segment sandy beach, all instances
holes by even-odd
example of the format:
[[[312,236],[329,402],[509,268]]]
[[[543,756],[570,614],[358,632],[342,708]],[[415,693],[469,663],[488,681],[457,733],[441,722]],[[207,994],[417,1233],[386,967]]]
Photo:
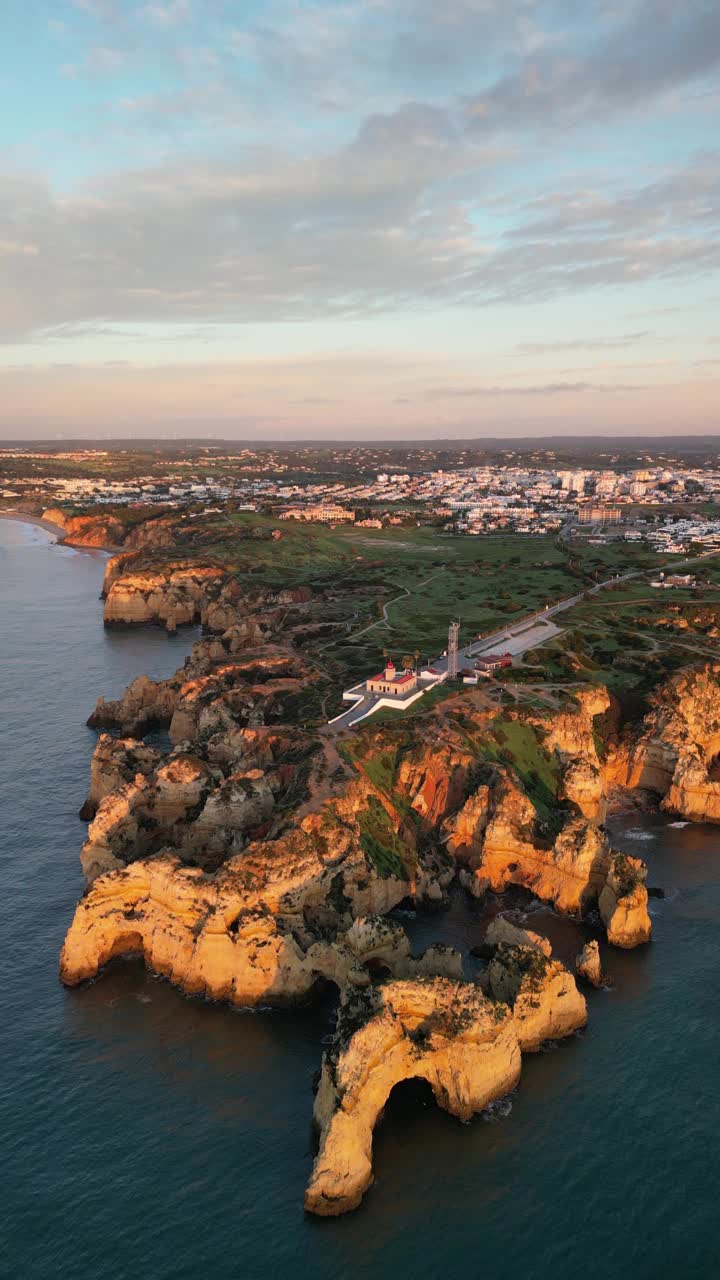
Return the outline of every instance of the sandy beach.
[[[0,519],[7,519],[35,525],[44,529],[55,536],[58,541],[63,541],[65,537],[65,531],[61,526],[40,517],[33,516],[29,514],[11,510],[0,510]]]

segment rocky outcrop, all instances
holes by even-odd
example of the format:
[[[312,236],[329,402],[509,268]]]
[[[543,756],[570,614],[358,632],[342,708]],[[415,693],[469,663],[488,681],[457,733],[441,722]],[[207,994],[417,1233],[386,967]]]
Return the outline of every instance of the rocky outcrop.
[[[611,701],[605,686],[592,686],[573,693],[572,708],[564,708],[550,717],[534,718],[530,721],[541,729],[543,736],[543,746],[547,752],[557,754],[562,763],[562,795],[579,809],[583,816],[598,822],[604,821],[607,805],[603,766],[598,755],[598,732],[595,721],[610,710]]]
[[[139,737],[154,728],[169,726],[178,700],[181,685],[176,677],[163,681],[155,681],[144,675],[138,677],[128,686],[120,699],[107,702],[102,696],[98,699],[95,709],[88,720],[89,727],[100,729],[116,729],[128,736]]]
[[[502,943],[489,969],[486,994],[474,984],[437,979],[389,981],[373,989],[345,988],[332,1045],[324,1055],[320,1084],[313,1113],[319,1133],[319,1148],[305,1196],[305,1209],[322,1216],[338,1215],[356,1208],[372,1181],[372,1132],[394,1087],[403,1080],[420,1079],[429,1082],[439,1106],[465,1121],[517,1086],[521,1069],[521,1050],[536,1051],[544,1040],[570,1035],[586,1024],[586,1005],[570,974],[536,948],[515,947]]]
[[[525,888],[563,914],[582,916],[597,905],[614,941],[623,946],[636,945],[649,940],[650,922],[647,912],[647,890],[639,873],[632,904],[625,894],[616,895],[615,855],[604,832],[591,820],[570,816],[552,843],[538,838],[538,815],[533,803],[507,770],[499,770],[493,786],[482,785],[480,797],[472,796],[447,825],[447,849],[469,867],[463,880],[473,892],[476,885],[499,893],[511,884]]]
[[[216,875],[207,875],[200,868],[184,866],[176,855],[166,854],[132,864],[97,878],[79,904],[61,954],[61,979],[70,986],[91,978],[114,956],[141,955],[151,970],[162,975],[186,992],[243,1006],[290,1003],[307,997],[320,980],[363,985],[378,964],[392,973],[459,975],[461,962],[457,951],[437,945],[418,958],[411,957],[408,939],[400,926],[378,918],[357,919],[346,930],[331,927],[342,915],[322,912],[327,892],[337,893],[336,867],[323,862],[307,843],[299,849],[281,840],[283,855],[274,857],[261,846],[228,861]]]
[[[606,984],[602,971],[598,941],[592,940],[585,944],[581,953],[576,957],[575,966],[577,974],[598,989]]]
[[[104,618],[106,625],[159,623],[172,632],[179,626],[202,621],[203,616],[216,601],[221,588],[228,582],[228,573],[221,568],[193,566],[154,572],[130,572],[113,579],[105,599]]]
[[[369,991],[347,990],[340,1010],[334,1045],[324,1056],[321,1079],[313,1114],[320,1133],[319,1150],[305,1197],[305,1209],[322,1216],[335,1215],[357,1208],[372,1179],[372,1132],[395,1085],[406,1079],[420,1078],[429,1082],[439,1106],[465,1121],[514,1088],[520,1076],[521,1056],[513,1021],[506,1006],[491,1004],[476,986],[438,979],[424,982],[398,980]]]
[[[652,928],[647,906],[648,898],[646,884],[647,866],[639,859],[618,853],[613,856],[599,900],[599,912],[607,931],[608,941],[613,945],[626,949],[632,948],[650,940]]]
[[[127,536],[128,527],[122,520],[109,514],[97,514],[81,516],[71,516],[61,508],[51,508],[43,513],[43,518],[65,529],[65,542],[69,545],[84,547],[107,549],[122,546]]]
[[[204,762],[192,755],[179,753],[168,758],[149,775],[138,772],[133,779],[122,785],[102,800],[88,831],[88,836],[81,853],[81,863],[87,879],[91,880],[107,871],[118,868],[166,845],[182,846],[190,814],[194,818],[204,812],[206,799],[217,780]]]
[[[44,513],[43,518],[63,528],[66,534],[64,541],[73,546],[112,549],[121,547],[136,548],[167,548],[174,544],[177,525],[183,521],[176,512],[158,515],[148,508],[141,515],[126,508],[111,510],[100,508],[86,514],[72,515],[60,507],[50,509]]]
[[[87,821],[94,819],[102,799],[134,780],[138,774],[147,776],[157,768],[162,758],[161,752],[134,738],[118,738],[102,733],[94,750],[90,770],[90,784],[87,797],[80,811],[80,817]]]
[[[548,939],[515,923],[502,914],[498,914],[491,922],[486,932],[485,943],[491,946],[498,946],[503,943],[515,946],[533,947],[547,957],[551,956],[552,948]]]
[[[537,1051],[545,1040],[567,1037],[586,1025],[587,1019],[586,1001],[578,990],[573,976],[557,961],[550,958],[536,947],[517,946],[502,942],[489,966],[487,976],[487,988],[493,999],[510,1005],[514,1025],[522,1051]]]
[[[608,761],[607,774],[609,780],[627,788],[643,788],[660,794],[663,809],[694,821],[720,822],[720,779],[716,777],[716,762],[720,753],[720,664],[709,663],[677,673],[651,697],[651,709],[637,732],[630,730]]]
[[[243,591],[234,573],[222,564],[203,564],[193,560],[168,560],[159,568],[147,567],[147,557],[127,551],[115,557],[107,566],[103,588],[105,600],[104,619],[107,626],[157,624],[172,632],[182,625],[201,623],[209,632],[224,633],[247,622],[248,614],[274,613],[276,618],[286,610],[307,604],[312,597],[310,592],[303,588],[275,591],[267,589],[247,593]],[[256,630],[255,636],[247,635],[244,643],[257,643],[263,636],[262,630]]]

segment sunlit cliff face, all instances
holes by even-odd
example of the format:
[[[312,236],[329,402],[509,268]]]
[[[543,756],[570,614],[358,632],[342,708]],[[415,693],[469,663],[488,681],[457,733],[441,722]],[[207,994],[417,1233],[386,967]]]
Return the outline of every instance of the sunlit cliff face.
[[[523,5],[416,0],[355,6],[270,0],[207,7],[196,0],[37,0],[32,38],[12,13],[4,26],[6,112],[0,128],[0,428],[6,435],[221,432],[246,437],[420,436],[714,430],[717,423],[720,167],[715,131],[720,55],[716,6],[708,0],[672,5],[656,0],[577,9],[545,0]]]

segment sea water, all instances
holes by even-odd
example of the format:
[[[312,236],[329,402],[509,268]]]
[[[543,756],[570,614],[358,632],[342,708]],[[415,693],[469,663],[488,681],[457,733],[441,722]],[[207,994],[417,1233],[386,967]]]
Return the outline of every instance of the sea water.
[[[422,1089],[402,1087],[393,1095],[374,1139],[376,1181],[358,1212],[332,1221],[304,1216],[301,1200],[313,1159],[312,1079],[334,1016],[329,1002],[290,1012],[244,1013],[186,998],[133,963],[117,963],[91,985],[66,992],[56,978],[59,948],[83,886],[78,857],[85,829],[79,818],[95,736],[84,724],[97,696],[116,697],[136,674],[168,675],[180,664],[194,636],[188,630],[170,639],[159,629],[104,631],[99,599],[105,556],[59,547],[41,529],[0,520],[0,812],[3,830],[0,906],[3,970],[0,1060],[4,1189],[0,1198],[0,1274],[23,1280],[175,1280],[182,1277],[315,1280],[346,1277],[493,1278],[695,1277],[717,1275],[719,1105],[718,960],[720,953],[720,830],[634,817],[614,830],[616,845],[649,861],[651,883],[664,886],[666,898],[651,900],[654,942],[632,953],[602,948],[613,989],[589,994],[588,1032],[525,1060],[518,1092],[466,1126],[441,1112]],[[417,948],[439,938],[468,950],[482,938],[481,915],[458,893],[446,913],[403,918]],[[555,918],[541,903],[525,903],[532,926],[551,935],[558,955],[569,961],[593,929]]]

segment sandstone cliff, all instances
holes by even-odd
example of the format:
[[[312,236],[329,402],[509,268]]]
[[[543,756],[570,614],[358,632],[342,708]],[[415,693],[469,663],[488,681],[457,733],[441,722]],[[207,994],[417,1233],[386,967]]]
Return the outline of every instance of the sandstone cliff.
[[[562,764],[562,795],[575,805],[586,818],[601,822],[605,819],[607,804],[603,766],[598,755],[598,718],[605,715],[611,708],[611,700],[604,686],[591,686],[574,693],[571,707],[560,711],[550,717],[532,718],[532,722],[542,730],[544,747],[549,753],[556,752]]]
[[[488,974],[489,999],[475,984],[438,979],[390,981],[375,989],[345,988],[333,1043],[325,1055],[313,1116],[319,1132],[319,1149],[305,1197],[305,1209],[322,1216],[338,1215],[356,1208],[372,1181],[372,1134],[393,1088],[401,1081],[420,1078],[429,1082],[439,1106],[465,1122],[516,1086],[521,1072],[521,1050],[536,1050],[545,1039],[569,1035],[586,1024],[586,1006],[569,973],[536,949],[512,947],[502,944]]]
[[[571,814],[551,844],[537,838],[537,812],[531,800],[506,770],[498,770],[494,784],[483,784],[477,794],[471,795],[455,816],[446,824],[448,849],[466,868],[464,882],[477,892],[489,888],[498,893],[511,884],[521,886],[552,905],[563,914],[581,916],[598,906],[612,942],[626,947],[648,941],[651,931],[642,863],[631,883],[617,879],[614,870],[616,856],[602,830],[593,822]]]
[[[605,782],[656,787],[668,808],[713,817],[715,756],[720,749],[720,666],[684,673],[659,692],[645,723],[607,754],[602,728],[610,704],[604,690],[582,691],[554,717],[447,708],[422,738],[403,728],[370,728],[344,745],[349,766],[330,782],[322,740],[297,725],[320,677],[279,640],[288,603],[279,593],[249,596],[213,575],[202,588],[201,616],[218,630],[197,643],[184,666],[167,681],[136,680],[115,703],[99,702],[91,723],[126,734],[98,739],[84,814],[92,820],[81,858],[90,884],[76,911],[61,955],[61,978],[70,985],[92,978],[112,957],[135,954],[186,992],[245,1006],[286,1003],[308,998],[319,983],[333,982],[342,993],[337,1035],[325,1058],[315,1114],[322,1140],[305,1203],[314,1213],[337,1213],[356,1206],[371,1180],[372,1131],[393,1086],[416,1075],[429,1081],[440,1104],[464,1119],[515,1085],[521,1053],[584,1026],[587,1009],[571,975],[551,956],[547,941],[503,914],[488,929],[486,941],[497,949],[477,984],[464,982],[462,956],[438,945],[415,957],[402,927],[382,917],[405,899],[439,904],[456,875],[476,896],[517,885],[573,917],[597,910],[613,946],[632,947],[650,939],[644,863],[613,850],[602,827]],[[173,746],[167,753],[148,746],[138,737],[153,723],[167,726]],[[587,948],[578,970],[599,981],[597,955]]]
[[[545,1040],[563,1038],[584,1027],[587,1021],[586,1001],[578,990],[574,978],[561,964],[535,947],[517,946],[502,941],[488,969],[487,989],[494,1000],[503,1002],[510,1006],[516,1034],[522,1051],[537,1051]]]
[[[607,772],[608,780],[629,788],[645,788],[661,795],[663,809],[695,821],[720,822],[720,781],[716,764],[720,751],[720,664],[709,663],[677,673],[651,697],[651,708],[638,730],[628,732],[608,761]]]
[[[320,1147],[305,1197],[305,1208],[323,1216],[342,1214],[357,1207],[372,1180],[372,1132],[395,1084],[412,1077],[428,1080],[440,1107],[464,1121],[515,1087],[521,1073],[520,1048],[508,1008],[490,1003],[475,986],[439,980],[423,982],[397,981],[367,992],[348,991],[340,1010],[335,1042],[325,1057],[313,1115],[320,1134]]]
[[[80,811],[80,817],[87,821],[93,820],[103,799],[135,779],[138,774],[148,775],[158,766],[162,758],[162,753],[134,737],[118,738],[101,733],[92,758],[90,772],[90,785],[86,799]]]
[[[126,552],[115,557],[108,563],[103,586],[105,622],[107,626],[157,624],[172,632],[180,626],[198,623],[210,631],[220,633],[252,621],[252,614],[275,613],[308,603],[312,594],[305,588],[244,592],[234,573],[222,564],[200,563],[192,559],[170,558],[159,568],[142,567],[143,560],[136,553]]]

